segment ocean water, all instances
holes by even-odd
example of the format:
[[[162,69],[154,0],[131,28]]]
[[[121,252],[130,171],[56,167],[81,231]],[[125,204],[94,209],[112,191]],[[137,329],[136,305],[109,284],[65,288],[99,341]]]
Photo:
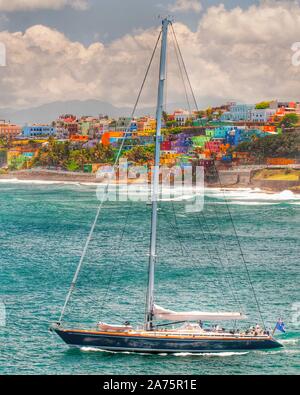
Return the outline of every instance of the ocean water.
[[[204,210],[200,213],[187,213],[185,201],[162,202],[159,211],[159,258],[156,276],[156,302],[168,309],[236,310],[242,309],[249,317],[244,327],[262,322],[246,270],[243,263],[231,219],[234,223],[247,264],[251,282],[256,292],[263,319],[267,327],[273,328],[278,317],[283,317],[287,327],[287,334],[277,334],[284,347],[278,350],[212,354],[145,355],[103,352],[91,349],[71,350],[55,335],[49,332],[49,325],[57,320],[98,205],[94,185],[37,183],[19,183],[13,181],[0,183],[0,302],[6,313],[6,325],[0,326],[0,374],[246,374],[298,374],[300,370],[300,232],[300,198],[289,192],[278,194],[265,194],[258,190],[226,190],[226,200],[221,189],[210,190],[206,193]],[[144,319],[150,219],[150,206],[143,202],[106,202],[93,238],[75,291],[65,317],[66,324],[78,327],[93,327],[99,320],[113,323],[129,322],[140,326]]]

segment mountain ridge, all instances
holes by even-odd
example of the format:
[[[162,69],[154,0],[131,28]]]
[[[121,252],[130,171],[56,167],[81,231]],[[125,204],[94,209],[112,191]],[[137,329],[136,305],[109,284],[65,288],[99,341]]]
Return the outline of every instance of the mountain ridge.
[[[71,101],[58,101],[34,107],[18,110],[16,110],[9,108],[0,109],[0,119],[23,125],[25,124],[38,123],[49,123],[57,119],[61,114],[73,114],[79,117],[82,116],[89,116],[107,115],[113,117],[130,116],[132,112],[132,109],[128,107],[117,107],[109,103],[98,100],[88,100],[84,101],[76,100]],[[151,115],[155,112],[155,108],[142,108],[137,111],[137,115],[143,114],[147,114]]]

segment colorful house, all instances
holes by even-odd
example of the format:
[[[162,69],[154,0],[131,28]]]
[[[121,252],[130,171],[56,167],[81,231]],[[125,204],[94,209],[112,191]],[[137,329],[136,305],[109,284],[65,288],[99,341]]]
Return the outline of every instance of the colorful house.
[[[208,136],[194,136],[196,137],[192,137],[192,140],[191,138],[194,147],[198,147],[203,148],[208,141],[210,141],[210,137]]]
[[[249,121],[251,117],[251,111],[255,110],[255,105],[243,104],[232,104],[230,107],[230,111],[228,112],[224,112],[219,120],[224,121],[235,121],[233,122],[240,121]]]
[[[138,120],[137,120],[136,124],[138,133],[148,133],[154,131],[156,128],[156,120],[150,117],[143,117]]]
[[[228,132],[234,129],[232,126],[222,126],[224,127],[219,127],[214,130],[213,133],[213,138],[216,139],[226,139]]]
[[[101,141],[104,146],[108,146],[112,144],[117,142],[124,137],[124,132],[106,132],[102,135],[102,139]]]
[[[223,140],[212,140],[214,141],[210,141],[205,144],[205,149],[210,151],[212,153],[219,153],[223,144]]]
[[[229,131],[228,131],[226,135],[226,143],[230,145],[231,146],[236,146],[243,141],[242,132],[242,130],[238,129],[233,129]]]
[[[21,127],[18,126],[13,124],[7,123],[3,121],[0,121],[0,138],[5,138],[9,140],[11,140],[15,138],[19,135],[21,134]]]
[[[31,126],[27,126],[23,127],[22,132],[22,136],[26,138],[44,137],[45,136],[49,137],[55,135],[57,131],[54,127],[47,125],[33,125]]]
[[[178,126],[185,126],[186,122],[190,119],[192,118],[190,112],[183,110],[176,110],[173,115],[174,115],[174,120],[177,122]]]
[[[30,164],[34,158],[37,152],[38,151],[31,151],[27,150],[22,147],[17,147],[15,148],[7,151],[7,166],[12,167],[17,170],[25,168],[27,168]]]
[[[66,130],[70,137],[74,135],[78,134],[79,130],[79,125],[77,119],[77,118],[75,115],[68,114],[60,116],[56,123],[56,126],[60,129]]]
[[[254,109],[251,111],[250,120],[253,122],[259,122],[264,123],[270,121],[275,114],[276,114],[276,110],[274,109],[266,108],[268,109]]]
[[[75,142],[79,142],[83,143],[88,141],[88,136],[77,135],[73,135],[70,137],[70,141]]]

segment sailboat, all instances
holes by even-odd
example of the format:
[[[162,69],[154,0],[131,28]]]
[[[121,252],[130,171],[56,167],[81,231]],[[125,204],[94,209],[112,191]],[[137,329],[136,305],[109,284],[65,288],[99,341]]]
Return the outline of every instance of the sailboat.
[[[219,352],[239,350],[270,349],[282,347],[280,343],[269,332],[262,328],[254,328],[249,331],[231,331],[220,328],[219,325],[213,325],[212,329],[204,329],[203,322],[221,323],[242,321],[247,318],[242,312],[205,312],[201,311],[177,312],[158,306],[155,301],[155,265],[157,257],[157,237],[160,155],[164,86],[166,75],[166,57],[168,30],[172,22],[166,17],[162,21],[159,82],[158,86],[157,119],[155,150],[155,161],[152,188],[152,212],[147,295],[145,320],[143,328],[135,328],[127,322],[122,325],[107,324],[102,322],[96,324],[94,329],[80,329],[65,327],[63,320],[65,310],[75,286],[83,259],[82,256],[64,305],[59,322],[52,325],[51,330],[57,334],[68,346],[78,348],[89,347],[96,348],[100,350],[116,352],[159,353],[186,353]],[[85,250],[88,246],[101,210],[102,203],[99,208],[86,245]],[[158,320],[172,322],[172,328],[168,325],[163,326],[155,324]]]

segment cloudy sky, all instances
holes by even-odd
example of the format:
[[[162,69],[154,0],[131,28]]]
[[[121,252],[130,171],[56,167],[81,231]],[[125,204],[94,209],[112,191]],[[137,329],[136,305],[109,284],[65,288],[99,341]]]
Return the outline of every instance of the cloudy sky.
[[[222,0],[104,0],[0,0],[0,43],[5,44],[7,55],[7,66],[0,68],[0,107],[20,109],[57,101],[98,99],[119,106],[132,106],[157,37],[160,15],[171,14],[175,19],[174,26],[200,107],[233,100],[243,102],[255,102],[265,99],[300,99],[300,68],[292,65],[292,44],[300,41],[300,2],[292,0]],[[169,69],[168,98],[169,102],[181,102],[184,95],[171,42],[169,53]],[[152,106],[156,100],[155,83],[157,77],[156,58],[142,101],[145,106]]]

